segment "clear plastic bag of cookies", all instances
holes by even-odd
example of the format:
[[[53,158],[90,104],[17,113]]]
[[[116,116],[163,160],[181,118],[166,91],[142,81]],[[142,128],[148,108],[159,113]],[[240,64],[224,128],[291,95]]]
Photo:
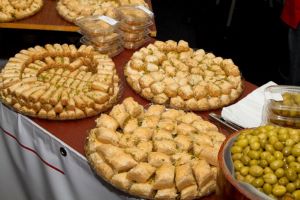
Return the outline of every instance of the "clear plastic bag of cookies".
[[[95,48],[97,51],[103,54],[107,54],[109,57],[113,57],[116,56],[121,53],[124,49],[123,45],[119,44],[120,45],[115,45],[110,48],[111,49],[106,49],[98,47]]]
[[[134,33],[138,33],[144,31],[150,26],[154,23],[151,21],[149,21],[149,22],[143,25],[131,25],[126,23],[122,23],[122,21],[119,25],[119,29],[122,31],[125,31]]]
[[[76,20],[75,24],[79,26],[81,30],[81,33],[91,36],[106,36],[112,34],[117,31],[118,23],[119,22],[114,19],[103,15],[97,15],[95,16],[81,17]]]
[[[123,36],[119,35],[117,36],[112,39],[112,38],[109,40],[102,40],[102,36],[98,37],[93,37],[85,36],[81,37],[83,38],[83,41],[87,41],[87,40],[92,42],[94,45],[99,46],[109,46],[122,41],[122,37]]]
[[[150,31],[149,29],[145,29],[147,30],[136,33],[128,32],[124,31],[121,33],[124,40],[124,41],[131,42],[135,42],[141,40],[146,36],[149,35]]]
[[[136,6],[123,6],[118,8],[119,13],[120,17],[122,23],[124,23],[135,26],[143,26],[147,24],[152,21],[154,15],[152,11],[150,11],[147,7],[140,5]]]
[[[149,36],[145,36],[142,40],[136,41],[134,42],[124,41],[124,44],[123,44],[126,49],[132,49],[134,50],[139,48],[145,44],[145,43],[149,42],[151,38]]]

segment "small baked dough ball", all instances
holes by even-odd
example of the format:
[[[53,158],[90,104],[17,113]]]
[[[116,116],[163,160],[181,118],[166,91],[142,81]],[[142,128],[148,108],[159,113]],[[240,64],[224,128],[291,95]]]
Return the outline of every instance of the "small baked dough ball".
[[[210,180],[214,179],[214,175],[212,171],[211,172],[211,168],[208,163],[204,160],[200,160],[193,163],[192,168],[194,174],[197,182],[198,187],[201,188],[205,186],[206,184],[210,182]]]
[[[168,119],[175,120],[180,116],[184,114],[184,111],[181,110],[170,109],[166,110],[163,114],[162,112],[162,119]]]
[[[196,198],[198,194],[197,185],[193,185],[188,187],[187,187],[182,190],[181,193],[181,199],[183,200],[188,199],[192,199]]]
[[[176,143],[174,141],[168,140],[162,140],[158,141],[154,141],[154,147],[155,151],[164,153],[168,155],[171,155],[175,153],[176,151]]]
[[[155,115],[156,116],[160,116],[162,112],[163,113],[165,109],[165,106],[161,105],[151,105],[147,110],[145,113],[145,116]]]
[[[156,64],[152,63],[147,63],[146,66],[146,70],[149,72],[155,72],[159,70],[159,68]]]
[[[218,130],[217,126],[207,121],[203,120],[196,120],[198,121],[194,121],[192,125],[194,127],[200,132],[214,131],[218,131]]]
[[[131,194],[144,197],[147,198],[152,198],[154,196],[154,192],[153,185],[149,183],[133,183],[129,191]]]
[[[193,91],[190,85],[187,85],[179,87],[178,91],[178,95],[183,99],[186,100],[191,98],[192,96],[193,98]]]
[[[178,121],[180,121],[187,124],[191,124],[193,122],[197,120],[202,120],[202,118],[198,115],[194,113],[190,112],[189,112],[184,115],[179,116]]]
[[[159,152],[150,152],[148,155],[148,163],[155,167],[159,167],[163,164],[171,164],[171,161],[170,156],[167,155],[163,153]]]
[[[189,151],[192,147],[192,143],[189,137],[185,135],[179,135],[175,137],[174,141],[176,142],[177,148],[183,151]]]
[[[189,135],[189,134],[197,132],[197,129],[191,125],[184,123],[180,123],[182,124],[177,125],[177,134],[182,135]]]
[[[220,107],[221,103],[220,98],[218,97],[212,97],[208,99],[208,103],[210,108],[215,109],[219,107]]]
[[[163,92],[165,88],[165,84],[162,82],[156,82],[154,83],[150,86],[151,90],[154,94],[159,94]]]
[[[206,98],[202,98],[197,101],[198,109],[200,110],[204,110],[210,108],[208,101],[208,99]]]
[[[176,51],[177,49],[177,42],[176,42],[172,40],[169,40],[165,42],[166,46],[166,50],[169,51]]]
[[[142,123],[142,127],[155,128],[157,125],[159,121],[160,117],[161,116],[149,115],[151,116],[146,116],[144,119]]]
[[[151,90],[150,88],[146,88],[142,89],[141,95],[142,94],[145,98],[149,99],[152,99],[154,95]]]
[[[223,94],[220,98],[221,104],[225,106],[226,105],[230,104],[231,100],[230,101],[230,96],[229,95],[225,95]]]
[[[114,130],[108,128],[102,127],[98,128],[97,128],[95,132],[97,138],[100,142],[105,143],[116,145],[118,144],[119,138],[117,134]]]
[[[193,88],[194,97],[199,100],[200,99],[204,98],[206,97],[208,93],[208,89],[207,86],[202,85],[198,85]]]
[[[154,184],[154,188],[158,190],[169,188],[171,188],[175,186],[174,183],[175,172],[175,168],[173,165],[169,164],[164,164],[160,166],[156,171]]]
[[[172,133],[163,129],[159,129],[155,131],[154,132],[152,139],[155,140],[162,140],[166,139],[167,140],[171,140],[173,139],[172,134]]]
[[[210,83],[208,85],[208,95],[212,97],[219,97],[221,95],[221,91],[220,86],[219,88],[216,84]]]
[[[150,87],[150,86],[154,81],[154,80],[150,74],[147,74],[143,76],[139,79],[139,84],[140,82],[141,87],[146,88]]]
[[[145,127],[138,127],[137,130],[136,128],[132,134],[132,137],[138,139],[140,141],[147,141],[151,139],[152,138],[153,130],[149,128]]]
[[[132,117],[136,117],[140,116],[143,112],[144,108],[140,105],[135,101],[134,101],[132,97],[128,97],[130,98],[126,98],[123,102],[124,105],[126,110],[131,116]]]
[[[156,83],[157,82],[161,81],[165,78],[165,74],[159,71],[155,72],[150,72],[150,74]]]
[[[103,176],[106,180],[110,180],[114,173],[113,169],[107,164],[106,163],[104,159],[103,159],[101,155],[96,152],[90,154],[88,158],[89,158],[90,162],[93,163],[94,168],[98,175]]]
[[[169,99],[167,95],[163,93],[156,95],[153,97],[153,102],[160,104],[162,104],[166,103]]]
[[[119,125],[117,121],[112,117],[106,114],[102,114],[99,118],[96,119],[96,123],[97,125],[95,126],[100,127],[104,127],[108,128],[112,130],[116,130],[117,129]]]
[[[177,96],[178,97],[174,97],[170,99],[170,105],[175,108],[180,109],[184,109],[185,107],[185,102],[181,97]]]
[[[189,186],[195,185],[196,183],[196,182],[193,175],[192,169],[190,165],[191,164],[185,164],[183,165],[177,166],[176,169],[175,175],[176,186],[178,190],[178,191],[182,191],[185,188]]]
[[[148,55],[145,57],[145,61],[148,63],[158,64],[159,63],[159,59],[154,55]]]
[[[140,71],[144,69],[145,68],[145,64],[142,60],[138,59],[134,59],[130,61],[130,67],[133,69]]]
[[[192,98],[186,101],[186,108],[189,110],[198,110],[198,106],[197,101],[195,98]]]
[[[127,177],[127,172],[122,172],[124,173],[115,174],[111,179],[112,184],[124,190],[129,190],[130,186],[132,185],[132,181]]]
[[[131,133],[136,129],[138,128],[138,120],[135,118],[131,118],[133,119],[129,119],[125,125],[123,129],[123,132],[126,133]]]
[[[171,84],[167,84],[164,90],[165,94],[169,96],[167,97],[176,97],[177,95],[178,89],[179,87],[177,83],[173,83]]]
[[[109,115],[113,117],[118,123],[122,128],[125,122],[130,116],[130,114],[126,112],[125,106],[123,104],[119,104],[119,105],[114,106],[112,110]]]
[[[180,52],[188,51],[189,50],[189,46],[187,42],[182,40],[181,39],[178,43],[177,47],[177,51]]]
[[[156,169],[156,168],[149,164],[144,162],[141,162],[129,171],[127,177],[131,180],[140,183],[144,183],[148,181],[148,180],[154,173]]]
[[[177,196],[177,191],[175,187],[171,187],[173,188],[161,189],[163,190],[158,190],[155,196],[155,199],[162,200],[168,199],[169,200],[174,200],[176,199],[178,195]]]
[[[170,119],[161,119],[158,124],[158,126],[157,124],[158,128],[163,129],[170,132],[174,130],[175,126],[174,121]]]

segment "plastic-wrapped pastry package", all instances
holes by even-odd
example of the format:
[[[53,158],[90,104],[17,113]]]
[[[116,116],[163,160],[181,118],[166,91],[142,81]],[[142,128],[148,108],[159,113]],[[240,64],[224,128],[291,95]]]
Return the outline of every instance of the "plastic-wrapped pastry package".
[[[147,7],[147,3],[143,0],[105,0],[101,1],[97,0],[60,0],[57,2],[57,6],[56,8],[59,14],[66,20],[70,22],[75,22],[77,18],[82,17],[92,16],[99,15],[105,15],[112,18],[117,19],[118,14],[115,12],[115,8],[120,7],[118,6],[137,5],[141,5]]]
[[[118,9],[120,22],[119,27],[121,33],[124,41],[124,47],[127,49],[137,49],[147,42],[149,41],[149,28],[153,23],[153,13],[147,8],[143,6],[125,6],[123,7],[119,7]]]
[[[171,109],[167,109],[162,105],[152,105],[146,110],[131,98],[125,99],[121,104],[115,105],[109,114],[102,114],[96,121],[96,127],[90,131],[85,144],[85,153],[90,165],[99,176],[119,189],[135,196],[150,199],[195,199],[209,194],[215,191],[216,186],[217,158],[218,150],[226,137],[218,131],[217,127],[194,113]]]
[[[119,22],[109,17],[102,15],[103,16],[98,16],[82,17],[77,19],[75,23],[80,27],[80,33],[84,35],[81,39],[81,43],[88,45],[93,45],[97,51],[103,54],[107,54],[111,57],[115,56],[123,51],[123,43],[121,35],[119,33],[118,24]]]
[[[170,40],[165,42],[159,41],[142,48],[134,53],[124,69],[125,76],[127,81],[134,91],[143,97],[155,103],[168,105],[171,107],[186,110],[200,111],[216,109],[232,103],[241,95],[243,88],[240,71],[231,59],[225,59],[218,57],[211,53],[207,53],[202,49],[195,51],[189,47],[188,43],[182,40],[178,42]]]
[[[33,0],[29,1],[19,0],[1,0],[0,3],[0,22],[8,22],[22,19],[33,15],[37,13],[43,6],[43,0]]]
[[[43,47],[37,46],[21,51],[11,58],[0,73],[0,98],[2,102],[12,107],[19,112],[30,116],[54,120],[63,120],[78,119],[96,115],[110,108],[117,102],[120,90],[119,81],[114,62],[106,55],[101,54],[94,50],[92,46],[81,45],[78,49],[73,45],[48,44]]]

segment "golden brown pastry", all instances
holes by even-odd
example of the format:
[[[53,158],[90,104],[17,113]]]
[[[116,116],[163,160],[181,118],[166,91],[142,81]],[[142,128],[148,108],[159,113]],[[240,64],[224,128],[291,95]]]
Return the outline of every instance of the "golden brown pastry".
[[[243,89],[242,84],[241,75],[238,68],[231,59],[224,59],[220,57],[216,57],[211,53],[207,53],[203,50],[193,51],[188,45],[188,43],[182,40],[178,42],[170,40],[165,42],[159,41],[142,48],[137,53],[136,51],[126,66],[124,70],[125,75],[128,82],[135,91],[143,97],[157,104],[167,104],[174,108],[186,110],[190,110],[199,111],[215,109],[225,106],[235,101],[241,94]]]
[[[113,61],[106,55],[100,54],[93,50],[92,46],[81,45],[78,49],[73,45],[48,44],[44,47],[38,46],[21,51],[9,60],[0,74],[2,80],[0,90],[0,98],[3,103],[10,105],[20,112],[33,117],[47,118],[53,120],[63,120],[78,119],[96,115],[109,108],[116,102],[119,91],[119,81]],[[116,120],[108,116],[102,116],[102,118],[97,122],[99,126],[105,124],[107,128],[114,131],[119,124]],[[109,142],[108,135],[100,133],[99,136],[103,137],[103,142]],[[112,139],[111,143],[115,143],[116,139]]]

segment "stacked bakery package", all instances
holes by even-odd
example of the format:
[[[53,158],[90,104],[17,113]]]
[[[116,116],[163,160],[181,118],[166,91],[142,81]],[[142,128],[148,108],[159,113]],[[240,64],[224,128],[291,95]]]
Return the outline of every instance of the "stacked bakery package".
[[[28,1],[24,0],[1,0],[0,3],[0,22],[6,22],[13,21],[25,18],[31,16],[35,14],[42,8],[43,4],[43,0],[32,0]]]
[[[21,51],[11,58],[0,73],[0,100],[6,104],[11,106],[18,111],[27,115],[42,118],[62,120],[73,119],[77,119],[95,115],[111,107],[116,102],[119,91],[119,81],[113,61],[106,55],[102,55],[95,51],[92,46],[81,45],[78,49],[73,45],[48,44],[44,47],[38,46]]]
[[[189,47],[188,43],[182,40],[178,42],[170,40],[165,42],[159,41],[142,48],[138,51],[134,53],[130,60],[125,67],[124,72],[128,83],[135,91],[143,97],[155,103],[169,105],[174,108],[198,111],[215,109],[229,104],[235,101],[239,97],[243,90],[240,72],[238,68],[231,59],[225,59],[218,57],[211,53],[207,53],[202,49],[195,51]]]
[[[119,27],[123,37],[124,43],[124,47],[127,49],[137,49],[147,42],[150,38],[149,35],[150,31],[149,28],[153,23],[153,13],[147,8],[143,6],[139,5],[140,6],[129,6],[119,7],[118,9],[120,16],[120,23]]]
[[[91,130],[85,144],[85,152],[88,159],[89,163],[98,175],[118,188],[133,195],[149,199],[192,199],[208,195],[216,189],[217,155],[220,147],[225,138],[223,134],[219,133],[217,127],[209,122],[204,120],[199,116],[191,112],[185,112],[181,110],[167,109],[162,105],[152,105],[146,110],[131,98],[125,99],[121,104],[115,105],[109,114],[102,114],[96,121],[96,128]]]
[[[111,57],[118,55],[123,49],[122,43],[122,38],[119,33],[118,26],[118,22],[114,19],[107,16],[102,15],[100,16],[96,16],[82,17],[77,19],[75,23],[80,27],[80,33],[84,35],[81,39],[81,43],[89,45],[93,45],[97,51],[104,54],[108,54]]]
[[[71,22],[75,22],[78,17],[92,16],[97,15],[105,15],[110,17],[115,18],[115,14],[114,9],[120,6],[131,5],[142,5],[147,6],[147,5],[144,0],[90,0],[59,0],[57,4],[57,10],[60,15],[66,20]]]

